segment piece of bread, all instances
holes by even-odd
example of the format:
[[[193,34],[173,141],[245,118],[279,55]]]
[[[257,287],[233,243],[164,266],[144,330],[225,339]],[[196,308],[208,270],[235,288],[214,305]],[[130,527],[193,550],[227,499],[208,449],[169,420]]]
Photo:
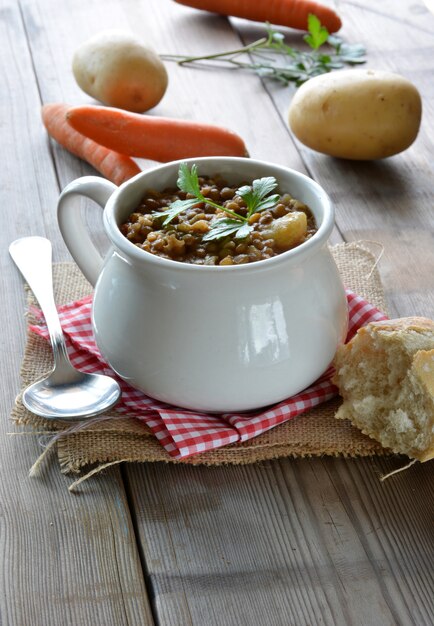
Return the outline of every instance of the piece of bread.
[[[343,403],[335,416],[340,419],[348,419],[365,434],[378,441],[385,447],[420,461],[427,461],[434,457],[434,321],[425,318],[413,317],[371,323],[361,328],[350,342],[338,349],[334,362],[336,371],[333,380],[343,398]]]

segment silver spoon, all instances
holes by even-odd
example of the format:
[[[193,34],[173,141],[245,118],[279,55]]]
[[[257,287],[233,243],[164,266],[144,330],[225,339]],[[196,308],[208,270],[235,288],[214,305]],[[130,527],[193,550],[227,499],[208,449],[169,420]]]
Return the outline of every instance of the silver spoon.
[[[54,299],[52,279],[52,247],[50,241],[42,237],[19,238],[10,245],[9,250],[12,258],[35,295],[44,314],[50,337],[54,358],[54,367],[47,377],[31,385],[24,390],[22,400],[27,409],[38,415],[49,419],[68,420],[80,420],[97,415],[113,407],[120,398],[121,391],[117,382],[108,376],[82,373],[73,367],[68,356],[64,337]]]

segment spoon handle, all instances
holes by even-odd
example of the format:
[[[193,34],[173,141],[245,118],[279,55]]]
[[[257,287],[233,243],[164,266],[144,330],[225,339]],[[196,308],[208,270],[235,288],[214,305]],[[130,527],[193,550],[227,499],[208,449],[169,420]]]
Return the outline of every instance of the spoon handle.
[[[9,245],[9,253],[36,297],[43,312],[48,330],[53,351],[55,368],[63,371],[72,369],[68,356],[64,337],[54,299],[52,275],[52,246],[48,239],[36,236],[19,238]]]

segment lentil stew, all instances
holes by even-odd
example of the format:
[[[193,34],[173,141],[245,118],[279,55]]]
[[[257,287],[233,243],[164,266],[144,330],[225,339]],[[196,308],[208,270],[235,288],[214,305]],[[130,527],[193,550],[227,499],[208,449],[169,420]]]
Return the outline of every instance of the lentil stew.
[[[195,195],[175,188],[167,188],[162,191],[147,190],[140,204],[120,227],[121,232],[127,239],[140,248],[160,257],[191,264],[228,266],[254,262],[270,258],[297,246],[309,239],[317,230],[315,219],[308,206],[294,198],[288,193],[277,193],[272,207],[249,214],[245,198],[237,192],[244,188],[228,184],[219,174],[211,176],[199,176],[197,180],[201,195],[205,200],[194,203],[178,214],[168,224],[165,218],[168,208],[178,201],[194,200]],[[215,221],[229,217],[223,209],[244,219],[251,229],[246,236],[238,237],[236,232],[225,236],[209,236]],[[215,205],[209,204],[206,198]]]

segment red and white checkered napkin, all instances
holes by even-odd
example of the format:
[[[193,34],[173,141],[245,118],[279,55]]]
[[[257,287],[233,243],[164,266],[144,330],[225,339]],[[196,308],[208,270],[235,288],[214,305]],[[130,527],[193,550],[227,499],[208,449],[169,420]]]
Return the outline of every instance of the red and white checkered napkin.
[[[337,391],[331,382],[332,368],[330,367],[312,386],[300,393],[267,409],[248,413],[238,414],[225,413],[221,415],[198,413],[168,405],[149,397],[120,380],[122,391],[122,398],[117,407],[117,411],[143,420],[150,428],[160,442],[172,457],[180,459],[229,444],[248,440],[274,427],[335,396]],[[69,356],[73,365],[86,372],[106,373],[115,377],[113,372],[101,356],[93,338],[91,319],[92,295],[81,300],[70,303],[59,308],[61,323],[67,339]],[[379,310],[349,290],[346,291],[349,310],[349,330],[347,340],[351,338],[360,327],[371,321],[387,319]],[[40,309],[33,309],[33,313],[41,320],[40,324],[29,326],[32,331],[48,339],[48,333]]]

